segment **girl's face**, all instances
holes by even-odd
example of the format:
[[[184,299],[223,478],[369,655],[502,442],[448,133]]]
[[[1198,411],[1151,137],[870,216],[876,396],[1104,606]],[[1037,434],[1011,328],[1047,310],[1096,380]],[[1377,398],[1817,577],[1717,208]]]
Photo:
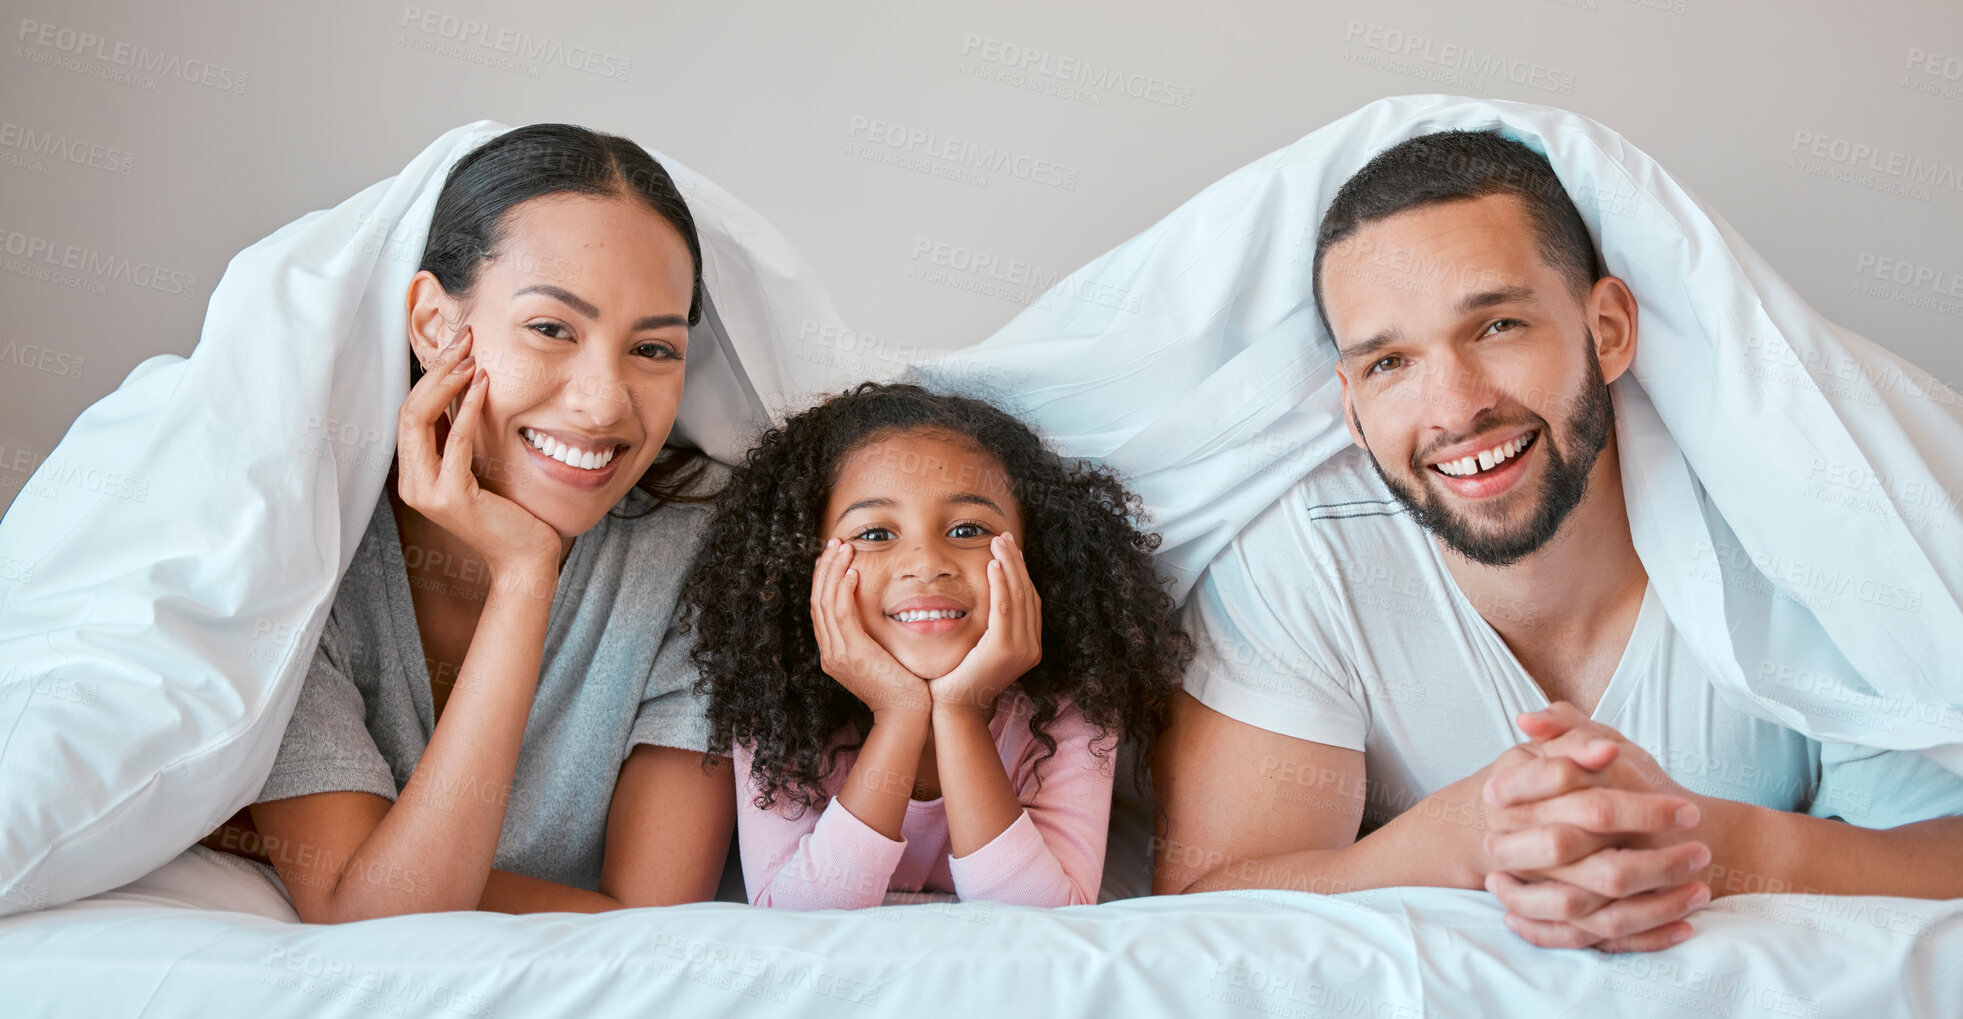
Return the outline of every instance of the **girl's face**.
[[[610,196],[550,195],[525,201],[508,211],[501,222],[502,240],[480,269],[468,301],[449,298],[429,272],[418,273],[409,293],[410,341],[424,362],[465,326],[472,331],[475,361],[489,376],[472,463],[480,487],[511,499],[570,539],[590,529],[640,478],[665,443],[681,400],[694,267],[681,234],[637,199]]]
[[[879,436],[846,456],[825,508],[823,540],[835,537],[854,546],[852,568],[858,572],[857,603],[865,631],[911,673],[930,680],[948,674],[978,642],[988,626],[990,539],[1007,531],[1022,541],[1023,520],[1006,470],[998,459],[964,437],[942,432],[899,432]]]

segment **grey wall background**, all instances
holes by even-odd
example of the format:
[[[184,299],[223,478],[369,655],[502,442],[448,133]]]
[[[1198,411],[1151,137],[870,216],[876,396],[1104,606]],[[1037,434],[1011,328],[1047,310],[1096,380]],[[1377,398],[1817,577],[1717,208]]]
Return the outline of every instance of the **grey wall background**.
[[[1954,386],[1963,379],[1963,9],[1956,0],[1524,0],[1186,4],[1176,0],[822,5],[781,1],[565,0],[549,4],[448,0],[287,5],[223,0],[118,4],[92,0],[5,0],[0,71],[0,504],[9,503],[76,416],[148,356],[194,347],[207,298],[231,254],[286,222],[390,175],[441,131],[471,120],[565,120],[626,134],[703,172],[760,211],[805,252],[853,330],[937,348],[982,339],[1056,279],[1144,227],[1218,177],[1379,96],[1440,91],[1557,105],[1595,117],[1630,138],[1716,207],[1824,314],[1887,345]],[[1033,172],[952,179],[878,159],[894,129],[1010,149]],[[934,264],[958,251],[990,256],[1002,279]]]

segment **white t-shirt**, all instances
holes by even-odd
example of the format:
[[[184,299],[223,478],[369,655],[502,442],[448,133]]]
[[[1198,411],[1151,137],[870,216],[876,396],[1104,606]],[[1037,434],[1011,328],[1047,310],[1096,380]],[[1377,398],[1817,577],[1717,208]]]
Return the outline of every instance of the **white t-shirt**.
[[[1200,648],[1184,682],[1189,693],[1214,710],[1275,733],[1364,752],[1366,772],[1365,833],[1485,765],[1525,738],[1513,716],[1546,707],[1549,700],[1448,573],[1437,545],[1381,481],[1362,450],[1350,448],[1319,467],[1244,528],[1203,573],[1186,606],[1186,621]],[[1684,645],[1651,587],[1621,659],[1592,715],[1649,752],[1677,782],[1699,794],[1883,827],[1963,811],[1963,780],[1920,755],[1817,742],[1731,706]],[[1494,615],[1521,611],[1520,605],[1488,605]]]

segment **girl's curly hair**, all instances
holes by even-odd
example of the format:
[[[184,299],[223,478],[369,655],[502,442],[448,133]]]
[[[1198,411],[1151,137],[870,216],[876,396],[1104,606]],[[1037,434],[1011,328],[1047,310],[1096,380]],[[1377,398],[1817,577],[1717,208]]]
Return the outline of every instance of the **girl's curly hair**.
[[[1018,419],[982,400],[934,393],[915,385],[868,383],[832,398],[764,433],[723,489],[703,546],[682,591],[681,622],[695,637],[696,692],[707,695],[711,753],[727,754],[736,743],[751,749],[758,807],[769,810],[782,796],[803,811],[825,803],[822,785],[842,753],[860,748],[871,731],[872,714],[856,697],[822,671],[808,597],[830,492],[848,455],[885,434],[925,431],[951,433],[972,441],[1005,468],[1025,524],[1017,539],[1042,603],[1042,659],[1017,682],[1028,702],[1029,729],[1046,751],[1039,763],[1054,755],[1057,742],[1045,732],[1067,698],[1097,731],[1094,747],[1129,737],[1139,744],[1134,777],[1141,778],[1151,742],[1166,726],[1181,675],[1195,650],[1151,561],[1160,537],[1139,531],[1143,503],[1106,467],[1060,457]]]

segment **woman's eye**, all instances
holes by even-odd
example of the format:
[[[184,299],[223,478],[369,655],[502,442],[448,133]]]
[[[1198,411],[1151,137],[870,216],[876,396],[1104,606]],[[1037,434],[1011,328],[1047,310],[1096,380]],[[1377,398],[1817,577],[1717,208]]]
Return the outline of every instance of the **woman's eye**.
[[[1375,374],[1395,368],[1402,362],[1401,356],[1391,355],[1380,359],[1372,364],[1367,371],[1367,374]]]
[[[637,352],[651,360],[681,360],[683,356],[670,345],[659,343],[644,343],[635,348]]]
[[[861,540],[878,542],[891,540],[892,536],[889,529],[876,527],[867,529],[855,535],[853,540]]]
[[[973,523],[963,523],[952,526],[947,533],[949,537],[960,539],[979,537],[987,533],[983,526]]]
[[[554,322],[537,322],[527,327],[545,337],[557,339],[569,338],[570,334],[564,325]]]

